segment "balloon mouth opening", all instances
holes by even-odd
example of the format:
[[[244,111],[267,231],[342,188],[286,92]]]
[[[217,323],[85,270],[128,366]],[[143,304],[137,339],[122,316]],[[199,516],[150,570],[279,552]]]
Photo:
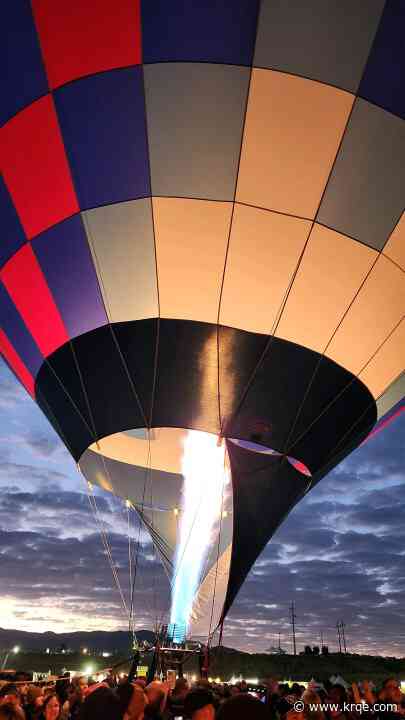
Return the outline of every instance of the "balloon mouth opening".
[[[152,466],[157,469],[166,470],[170,472],[181,473],[181,457],[184,438],[189,432],[202,432],[183,428],[133,428],[116,433],[92,444],[89,449],[115,460],[137,464],[135,457],[140,464],[146,464],[146,459],[148,445],[152,448]],[[250,452],[276,457],[283,458],[300,474],[311,479],[312,473],[309,467],[300,459],[274,449],[263,443],[261,433],[252,433],[249,440],[216,436],[216,444],[219,449],[225,440]],[[155,452],[160,446],[161,452]],[[176,448],[175,453],[170,448]],[[212,433],[206,433],[207,437]]]
[[[206,638],[218,624],[225,600],[231,562],[234,527],[233,497],[230,464],[225,439],[218,443],[218,434],[184,428],[156,427],[151,430],[141,427],[124,430],[102,438],[87,449],[77,464],[89,485],[90,494],[96,485],[124,500],[127,514],[138,513],[141,517],[145,534],[149,532],[168,578],[171,592],[171,602],[168,621],[174,628],[173,644],[181,643],[181,627],[185,628],[186,636]]]
[[[268,455],[276,457],[285,458],[294,469],[301,474],[307,477],[312,477],[312,474],[309,468],[300,460],[292,456],[288,455],[256,442],[232,438],[228,438],[230,442],[250,452],[264,455]],[[254,439],[258,439],[257,435]]]

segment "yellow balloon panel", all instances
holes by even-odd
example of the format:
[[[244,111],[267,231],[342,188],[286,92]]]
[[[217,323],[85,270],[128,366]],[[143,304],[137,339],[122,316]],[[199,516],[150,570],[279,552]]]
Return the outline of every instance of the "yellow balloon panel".
[[[379,255],[376,251],[336,232],[316,224],[312,231],[295,279],[288,297],[277,331],[277,336],[284,338],[322,353],[326,347],[362,283]]]
[[[267,70],[253,69],[243,143],[237,192],[237,201],[307,218],[314,218],[337,151],[355,97],[351,94],[323,84],[283,73]]]

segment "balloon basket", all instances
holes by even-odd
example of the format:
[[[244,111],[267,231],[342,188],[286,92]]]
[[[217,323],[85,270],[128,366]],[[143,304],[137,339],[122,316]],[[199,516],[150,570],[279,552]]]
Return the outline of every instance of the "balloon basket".
[[[175,625],[162,626],[159,642],[159,668],[161,676],[166,677],[168,671],[174,674],[178,677],[183,677],[183,666],[191,661],[192,658],[200,655],[202,650],[202,646],[200,642],[194,641],[186,637],[186,629],[185,625]]]

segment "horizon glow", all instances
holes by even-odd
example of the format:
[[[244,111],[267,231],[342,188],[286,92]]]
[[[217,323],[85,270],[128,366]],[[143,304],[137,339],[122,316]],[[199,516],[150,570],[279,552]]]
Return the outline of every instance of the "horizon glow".
[[[217,446],[217,436],[199,431],[188,431],[184,441],[184,450],[182,460],[183,490],[179,526],[179,539],[176,555],[170,621],[172,625],[188,627],[194,599],[200,582],[204,563],[207,557],[215,524],[220,517],[227,472],[225,465],[225,445]]]

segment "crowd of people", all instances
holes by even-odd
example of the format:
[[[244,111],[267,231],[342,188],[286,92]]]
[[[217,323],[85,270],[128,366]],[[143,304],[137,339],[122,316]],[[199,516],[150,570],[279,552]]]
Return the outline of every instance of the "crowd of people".
[[[173,689],[166,683],[156,679],[148,684],[144,678],[136,678],[132,683],[126,678],[118,679],[111,675],[98,683],[84,677],[60,678],[54,685],[42,687],[38,684],[20,684],[6,683],[0,689],[0,720],[229,720],[372,720],[405,720],[405,697],[396,678],[387,678],[379,688],[368,682],[354,683],[350,686],[343,682],[311,683],[306,687],[294,682],[291,686],[270,679],[256,692],[243,681],[233,685],[212,683],[202,679],[190,686],[185,678],[178,678]]]

